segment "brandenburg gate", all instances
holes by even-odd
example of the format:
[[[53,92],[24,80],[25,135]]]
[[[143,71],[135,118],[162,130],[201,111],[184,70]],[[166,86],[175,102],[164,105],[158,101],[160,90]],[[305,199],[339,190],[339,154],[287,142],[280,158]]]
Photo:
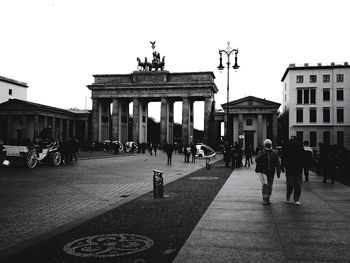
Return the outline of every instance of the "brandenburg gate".
[[[173,73],[164,70],[164,57],[160,61],[160,55],[154,49],[154,42],[151,41],[153,50],[153,58],[152,62],[148,62],[146,57],[143,63],[138,57],[139,66],[137,71],[130,74],[110,74],[94,75],[94,83],[87,86],[92,91],[92,139],[95,141],[100,141],[108,139],[117,140],[124,142],[130,137],[128,133],[129,103],[133,101],[133,110],[132,137],[133,141],[140,143],[147,142],[147,134],[148,102],[161,102],[160,111],[160,143],[173,143],[174,111],[174,102],[178,101],[182,101],[182,143],[187,144],[191,143],[193,138],[193,103],[196,101],[204,101],[204,143],[210,145],[210,127],[212,120],[212,112],[214,109],[214,95],[218,90],[214,82],[215,77],[212,72],[197,72]],[[112,113],[110,109],[112,104]]]

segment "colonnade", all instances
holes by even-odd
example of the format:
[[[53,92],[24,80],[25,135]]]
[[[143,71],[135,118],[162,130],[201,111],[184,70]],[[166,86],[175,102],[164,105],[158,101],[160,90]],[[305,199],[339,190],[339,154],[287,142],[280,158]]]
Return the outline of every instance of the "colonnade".
[[[188,144],[193,142],[194,128],[194,117],[193,106],[198,97],[187,97],[177,98],[164,96],[159,98],[115,98],[109,99],[93,98],[92,109],[92,138],[94,141],[113,140],[126,141],[131,137],[133,141],[140,143],[147,142],[147,135],[148,103],[152,101],[160,101],[160,143],[173,143],[174,129],[174,103],[177,101],[182,101],[182,144]],[[213,101],[212,96],[204,98],[204,142],[208,143],[210,136],[210,126]],[[128,128],[129,106],[129,102],[133,102],[133,110],[132,137],[128,133]],[[112,114],[110,111],[110,105],[112,102]]]
[[[12,114],[7,116],[7,132],[8,136],[12,135],[12,136],[32,139],[40,134],[43,129],[50,126],[51,128],[51,137],[62,141],[67,139],[70,137],[77,137],[77,125],[80,121],[73,119],[58,117],[52,117],[44,115],[36,114],[32,115],[27,114],[17,115]],[[88,120],[84,120],[84,136],[86,140],[89,135],[89,125]],[[22,134],[18,134],[19,131]]]

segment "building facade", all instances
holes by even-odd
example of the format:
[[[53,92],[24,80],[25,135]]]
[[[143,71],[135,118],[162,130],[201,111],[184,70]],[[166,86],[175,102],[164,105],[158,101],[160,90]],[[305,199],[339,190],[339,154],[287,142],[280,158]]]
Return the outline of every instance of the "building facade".
[[[301,67],[291,63],[286,70],[281,80],[283,84],[283,96],[281,120],[282,128],[282,140],[285,141],[291,136],[296,136],[299,141],[309,140],[311,147],[318,147],[320,143],[332,145],[336,145],[350,149],[350,67],[346,61],[344,64],[337,64],[323,65],[319,63],[316,65],[303,64]]]
[[[196,101],[204,101],[204,143],[212,145],[211,141],[210,128],[213,105],[214,95],[218,90],[214,82],[215,77],[212,72],[198,72],[172,73],[164,70],[158,71],[135,71],[131,74],[120,74],[94,75],[95,82],[87,86],[91,90],[92,96],[92,141],[102,141],[108,139],[126,141],[130,137],[136,142],[140,143],[147,142],[147,134],[148,102],[161,101],[160,112],[160,143],[173,143],[174,115],[174,102],[178,101],[182,101],[182,143],[185,145],[193,142],[193,121],[194,117],[193,104]],[[132,136],[129,136],[128,129],[129,103],[133,102],[133,109]]]
[[[264,99],[252,96],[248,96],[228,103],[222,104],[223,111],[217,111],[213,113],[213,129],[212,133],[216,139],[214,147],[216,147],[221,143],[221,123],[226,122],[227,112],[228,110],[228,142],[231,144],[237,142],[244,148],[250,145],[255,149],[259,146],[263,145],[263,141],[267,138],[271,139],[274,148],[277,146],[277,141],[278,133],[277,124],[278,110],[281,104]]]
[[[12,79],[1,76],[0,77],[0,103],[2,103],[7,101],[11,99],[14,99],[27,100],[27,87],[28,89],[27,83],[22,82]]]
[[[13,139],[20,140],[28,138],[31,142],[45,127],[51,127],[51,137],[61,141],[67,140],[71,137],[76,137],[80,142],[87,141],[90,135],[90,117],[91,113],[89,111],[67,110],[62,109],[36,103],[15,99],[10,100],[0,104],[0,139],[5,141]]]

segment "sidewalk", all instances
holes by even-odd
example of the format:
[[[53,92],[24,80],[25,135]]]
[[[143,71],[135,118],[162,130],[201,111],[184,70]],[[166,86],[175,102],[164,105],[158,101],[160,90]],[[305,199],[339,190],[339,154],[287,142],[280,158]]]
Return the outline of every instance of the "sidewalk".
[[[303,184],[301,199],[302,205],[298,207],[291,203],[285,203],[286,183],[285,176],[282,172],[280,179],[275,179],[271,201],[273,205],[265,207],[261,205],[261,186],[257,175],[253,167],[237,169],[234,171],[207,210],[174,260],[175,263],[216,262],[350,262],[350,188],[339,183],[334,185],[322,183],[322,179],[312,174],[309,182]]]

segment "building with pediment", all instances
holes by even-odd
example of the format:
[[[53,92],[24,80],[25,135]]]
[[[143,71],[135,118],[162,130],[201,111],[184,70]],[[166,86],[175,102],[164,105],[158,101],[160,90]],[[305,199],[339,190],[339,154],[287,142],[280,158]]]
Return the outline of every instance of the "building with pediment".
[[[51,136],[61,141],[66,140],[71,137],[77,137],[79,141],[85,141],[89,139],[90,121],[91,112],[82,110],[68,110],[17,99],[12,99],[0,104],[0,139],[23,139],[27,138],[30,140],[39,135],[42,130],[47,127],[51,127],[52,132]]]
[[[248,96],[243,98],[227,103],[221,105],[223,109],[222,111],[215,111],[213,114],[213,133],[216,140],[213,146],[216,147],[221,144],[221,123],[223,123],[227,117],[227,110],[229,111],[228,128],[228,142],[232,144],[235,142],[239,142],[242,147],[244,148],[250,144],[254,149],[260,145],[262,145],[264,140],[267,138],[271,139],[274,148],[277,146],[278,133],[277,118],[279,113],[278,110],[281,104],[279,103],[251,96]]]

